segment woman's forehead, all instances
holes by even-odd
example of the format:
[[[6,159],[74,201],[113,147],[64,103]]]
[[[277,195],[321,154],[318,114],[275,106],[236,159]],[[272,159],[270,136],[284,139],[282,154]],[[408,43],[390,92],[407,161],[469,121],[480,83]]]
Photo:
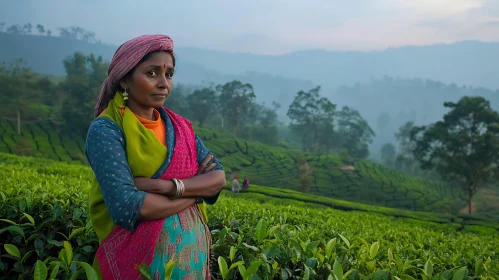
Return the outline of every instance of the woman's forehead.
[[[160,66],[173,67],[173,61],[172,56],[170,53],[166,52],[154,52],[145,60],[141,63],[142,66],[155,65]]]

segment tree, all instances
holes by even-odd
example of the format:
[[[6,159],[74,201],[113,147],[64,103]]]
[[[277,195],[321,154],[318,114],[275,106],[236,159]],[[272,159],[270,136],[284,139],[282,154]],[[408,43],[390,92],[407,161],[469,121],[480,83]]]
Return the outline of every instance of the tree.
[[[469,211],[471,215],[472,204],[471,200],[480,187],[489,182],[499,174],[498,164],[499,160],[499,113],[492,109],[489,101],[481,97],[471,97],[465,96],[456,103],[450,102],[445,102],[443,107],[450,108],[449,112],[443,116],[443,120],[427,126],[414,127],[411,131],[411,138],[415,143],[414,155],[424,169],[435,168],[440,175],[445,179],[460,186],[467,197]]]
[[[220,108],[225,119],[229,121],[232,127],[234,137],[236,137],[236,131],[238,127],[247,116],[252,103],[256,97],[252,85],[248,83],[244,84],[239,81],[235,80],[222,85],[216,86],[216,90],[219,94],[219,100]]]
[[[67,75],[65,80],[62,85],[67,97],[63,102],[63,106],[61,110],[61,119],[65,125],[66,129],[74,131],[81,135],[85,135],[93,118],[93,108],[102,83],[106,76],[108,66],[103,61],[102,57],[95,57],[93,54],[87,57],[83,54],[78,52],[64,60],[64,65]]]
[[[7,71],[8,77],[7,84],[3,86],[6,87],[6,100],[3,102],[6,103],[7,111],[15,112],[17,119],[17,131],[20,136],[21,133],[21,122],[22,114],[28,110],[31,104],[37,101],[40,95],[37,92],[32,85],[34,81],[35,75],[22,59],[16,59]]]
[[[45,29],[43,25],[39,24],[38,23],[36,27],[38,31],[42,36],[45,32]]]
[[[198,121],[200,127],[203,127],[204,123],[213,116],[216,112],[218,108],[216,91],[211,88],[203,88],[194,91],[193,93],[187,96],[187,103],[191,112],[193,119]]]
[[[77,40],[81,40],[87,42],[96,42],[97,40],[95,37],[95,33],[90,31],[88,31],[81,27],[76,26],[72,26],[68,28],[59,28],[60,35],[61,37],[65,37]]]
[[[338,130],[335,138],[341,139],[339,142],[343,148],[347,149],[350,155],[357,158],[366,158],[369,154],[369,145],[372,141],[375,134],[374,132],[367,122],[360,114],[357,110],[344,105],[341,111],[338,112],[337,117],[337,124]]]
[[[389,167],[393,167],[395,164],[396,153],[396,149],[394,145],[391,143],[385,143],[381,148],[381,157],[384,164]]]
[[[319,96],[320,86],[312,89],[307,92],[303,91],[299,91],[290,105],[288,110],[287,115],[291,120],[290,128],[298,135],[302,136],[302,142],[305,149],[309,146],[310,138],[312,141],[311,146],[314,153],[316,154],[319,140],[319,133],[321,125],[325,123],[332,123],[336,105],[332,103],[328,98]]]
[[[21,34],[24,33],[24,28],[17,24],[16,25],[12,25],[8,27],[6,31],[7,31],[7,33],[17,34]]]
[[[24,32],[29,34],[30,33],[32,32],[32,24],[30,23],[26,23],[28,24],[25,24],[23,28],[24,28]]]

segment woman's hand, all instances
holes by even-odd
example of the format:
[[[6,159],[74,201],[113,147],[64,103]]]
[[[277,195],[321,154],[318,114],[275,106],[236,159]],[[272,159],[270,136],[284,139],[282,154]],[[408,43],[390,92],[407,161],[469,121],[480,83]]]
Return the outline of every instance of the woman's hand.
[[[209,154],[208,154],[203,161],[199,166],[197,175],[205,174],[206,173],[212,170],[216,165],[216,163],[213,163],[209,164],[209,160],[210,162],[213,158],[213,155]]]
[[[198,176],[211,172],[216,165],[216,163],[209,164],[213,157],[213,155],[209,154],[198,167],[197,175],[191,179],[185,179],[183,180],[186,185],[190,185],[186,190],[184,197],[192,197],[192,195],[198,195],[198,197],[211,196],[220,191],[225,185],[225,176],[223,171],[216,171],[217,175],[205,177],[203,181],[196,180],[190,181]],[[170,180],[154,179],[143,177],[136,177],[134,180],[134,184],[137,189],[150,193],[158,194],[170,197],[174,196],[176,192],[176,185]],[[189,184],[190,182],[194,183],[193,185]],[[211,186],[214,185],[215,189]]]

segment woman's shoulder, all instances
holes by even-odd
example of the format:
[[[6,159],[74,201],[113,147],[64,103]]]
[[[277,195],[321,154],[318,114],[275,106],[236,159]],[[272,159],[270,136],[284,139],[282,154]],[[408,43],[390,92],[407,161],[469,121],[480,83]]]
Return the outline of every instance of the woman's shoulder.
[[[112,120],[106,117],[102,116],[99,117],[93,120],[89,127],[88,131],[87,138],[92,137],[96,135],[103,134],[117,134],[121,135],[123,133],[122,132],[119,126]]]

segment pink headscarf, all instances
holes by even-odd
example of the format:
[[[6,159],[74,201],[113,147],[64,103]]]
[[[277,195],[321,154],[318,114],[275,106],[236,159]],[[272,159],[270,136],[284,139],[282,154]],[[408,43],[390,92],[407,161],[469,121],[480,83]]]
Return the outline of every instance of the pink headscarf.
[[[143,35],[125,42],[117,49],[113,57],[108,70],[108,76],[103,83],[94,111],[94,119],[107,107],[108,103],[113,97],[115,93],[113,91],[125,75],[137,65],[144,56],[151,52],[158,51],[168,51],[174,54],[174,46],[173,41],[168,35]]]

